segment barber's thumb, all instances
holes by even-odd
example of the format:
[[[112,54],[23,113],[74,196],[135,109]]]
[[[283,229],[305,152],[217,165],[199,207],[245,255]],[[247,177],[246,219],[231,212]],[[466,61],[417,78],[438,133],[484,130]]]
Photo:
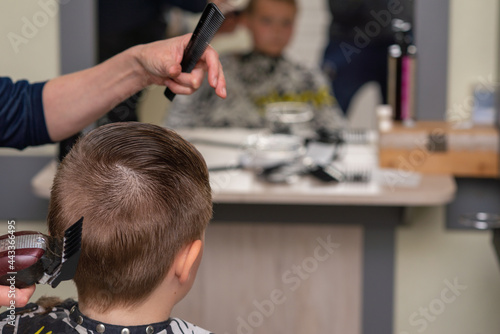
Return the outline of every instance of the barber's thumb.
[[[173,78],[174,78],[180,75],[182,71],[182,68],[180,64],[171,64],[167,66],[167,73],[168,77]]]

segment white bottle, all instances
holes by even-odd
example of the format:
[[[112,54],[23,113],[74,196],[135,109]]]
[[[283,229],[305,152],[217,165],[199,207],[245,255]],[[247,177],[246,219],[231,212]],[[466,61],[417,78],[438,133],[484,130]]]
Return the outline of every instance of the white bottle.
[[[379,132],[387,132],[391,130],[393,126],[393,111],[391,106],[389,105],[379,105],[376,109],[376,113],[378,122],[378,126]]]

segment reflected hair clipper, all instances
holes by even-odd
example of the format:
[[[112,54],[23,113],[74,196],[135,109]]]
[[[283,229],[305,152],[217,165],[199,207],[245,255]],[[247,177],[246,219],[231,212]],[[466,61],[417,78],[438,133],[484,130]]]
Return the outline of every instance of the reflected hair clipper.
[[[17,288],[24,288],[36,284],[50,284],[54,289],[61,281],[72,279],[76,271],[81,251],[81,241],[83,217],[66,230],[62,239],[53,237],[34,231],[23,231],[10,233],[0,236],[0,285],[14,286]]]

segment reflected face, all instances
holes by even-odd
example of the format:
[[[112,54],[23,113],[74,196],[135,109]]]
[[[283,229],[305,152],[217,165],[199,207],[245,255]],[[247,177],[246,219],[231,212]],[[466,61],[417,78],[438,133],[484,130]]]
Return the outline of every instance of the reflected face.
[[[280,56],[285,48],[288,44],[292,35],[295,18],[297,10],[295,6],[291,4],[279,1],[271,0],[257,0],[255,4],[253,12],[246,14],[245,22],[248,28],[251,32],[254,44],[254,49],[265,54],[272,56]]]

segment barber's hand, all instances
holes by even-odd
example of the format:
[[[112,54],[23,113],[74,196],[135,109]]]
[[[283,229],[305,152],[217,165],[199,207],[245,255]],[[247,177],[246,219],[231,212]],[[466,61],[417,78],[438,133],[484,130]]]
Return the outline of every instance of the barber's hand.
[[[11,300],[15,300],[15,307],[22,307],[26,305],[33,294],[35,290],[35,285],[22,289],[15,289],[15,294],[14,292],[15,297],[13,296],[9,286],[0,286],[0,306],[11,306]]]
[[[148,44],[137,46],[138,53],[136,57],[139,63],[146,72],[150,83],[167,86],[174,93],[188,95],[193,93],[202,83],[205,72],[208,72],[208,82],[215,90],[216,94],[222,98],[226,98],[226,84],[221,64],[217,53],[210,45],[206,50],[197,64],[191,73],[181,73],[181,63],[184,51],[190,39],[191,33],[181,36]]]

